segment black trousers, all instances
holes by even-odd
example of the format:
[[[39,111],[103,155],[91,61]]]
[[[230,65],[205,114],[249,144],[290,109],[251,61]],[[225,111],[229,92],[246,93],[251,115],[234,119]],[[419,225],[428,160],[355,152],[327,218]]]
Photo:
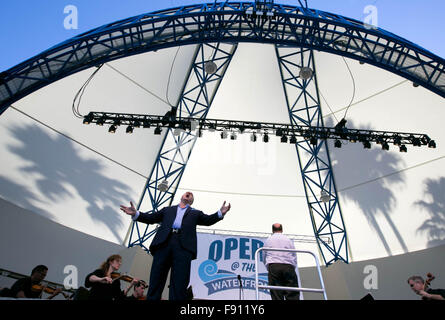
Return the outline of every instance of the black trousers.
[[[295,269],[291,264],[272,263],[268,265],[268,284],[272,286],[298,287],[298,279],[296,274]],[[272,300],[299,300],[300,293],[298,291],[276,290],[270,289],[271,295]]]
[[[169,271],[171,268],[169,291],[169,300],[187,300],[187,288],[190,278],[190,271],[193,254],[181,246],[180,239],[180,235],[175,233],[171,233],[165,245],[155,251],[153,258],[153,262],[150,277],[150,281],[147,296],[147,300],[160,300],[165,286]]]

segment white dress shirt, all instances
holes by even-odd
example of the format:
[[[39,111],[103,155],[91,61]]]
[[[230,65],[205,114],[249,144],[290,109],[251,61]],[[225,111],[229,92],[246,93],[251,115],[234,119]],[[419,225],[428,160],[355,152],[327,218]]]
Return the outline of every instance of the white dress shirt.
[[[289,264],[295,267],[297,266],[296,252],[271,251],[263,250],[263,261],[266,266],[271,263],[278,263]],[[265,248],[293,249],[295,249],[294,243],[286,236],[281,233],[273,233],[266,241],[264,244]]]

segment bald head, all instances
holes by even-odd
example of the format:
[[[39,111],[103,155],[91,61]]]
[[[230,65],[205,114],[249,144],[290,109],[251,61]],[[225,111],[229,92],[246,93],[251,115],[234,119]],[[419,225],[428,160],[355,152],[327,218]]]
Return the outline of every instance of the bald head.
[[[276,223],[272,225],[272,229],[273,233],[282,233],[283,229],[281,224],[280,223]]]

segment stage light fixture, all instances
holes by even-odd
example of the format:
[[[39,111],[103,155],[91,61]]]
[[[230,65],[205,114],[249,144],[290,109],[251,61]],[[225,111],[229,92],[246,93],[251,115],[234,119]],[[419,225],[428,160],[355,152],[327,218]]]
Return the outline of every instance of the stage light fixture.
[[[291,136],[290,139],[289,143],[290,142],[292,144],[296,144],[297,142],[296,137],[295,136]]]
[[[310,144],[315,145],[313,146],[317,145],[318,140],[317,139],[316,137],[311,137],[310,140]]]
[[[277,129],[276,132],[276,136],[280,136],[279,137],[283,135],[283,131],[281,129]]]
[[[115,133],[117,129],[118,128],[114,125],[111,125],[108,131],[110,133]]]
[[[320,196],[320,200],[324,203],[326,203],[330,201],[330,195],[324,190],[322,190]]]
[[[200,139],[203,135],[203,134],[201,127],[198,131],[198,137],[200,137]]]
[[[257,140],[257,135],[256,137],[255,133],[252,133],[250,138],[251,142],[256,142]]]
[[[340,140],[336,140],[334,144],[335,147],[337,148],[341,148],[342,144]]]
[[[386,141],[382,143],[382,150],[389,150],[389,145]]]
[[[371,143],[369,141],[365,141],[364,140],[363,145],[365,149],[370,149],[371,147]]]
[[[394,145],[401,146],[402,142],[401,143],[401,138],[398,136],[397,135],[394,139]]]
[[[282,135],[281,139],[281,143],[287,143],[288,139],[286,135]]]
[[[221,134],[221,139],[226,139],[227,137],[227,132],[226,131],[222,131]]]
[[[268,143],[269,139],[269,137],[267,133],[265,133],[263,137],[263,142]]]
[[[94,114],[90,113],[84,117],[83,124],[86,124],[87,125],[91,123],[93,119],[93,115]]]
[[[143,128],[150,128],[151,124],[150,124],[149,120],[145,119],[144,121],[143,119]]]
[[[434,140],[430,140],[428,143],[428,147],[431,148],[436,148],[436,144]]]
[[[405,152],[406,154],[407,150],[407,147],[405,145],[401,145],[400,148],[400,152]]]
[[[300,69],[299,75],[303,80],[307,80],[311,78],[313,74],[313,70],[311,68],[307,67],[304,67]]]
[[[97,125],[102,126],[104,125],[105,121],[103,117],[102,117],[98,119],[96,123]]]
[[[130,133],[129,134],[133,133],[133,129],[134,130],[133,126],[129,125],[126,129],[126,133]]]
[[[217,65],[212,61],[207,61],[204,66],[205,72],[208,74],[214,74],[217,70]]]
[[[161,126],[160,128],[159,126],[155,128],[154,133],[156,135],[160,135],[162,131]]]
[[[164,192],[168,190],[168,181],[166,180],[162,181],[158,186],[158,190],[162,192]]]
[[[235,132],[232,132],[230,136],[231,141],[232,140],[236,140],[237,138],[237,136]]]

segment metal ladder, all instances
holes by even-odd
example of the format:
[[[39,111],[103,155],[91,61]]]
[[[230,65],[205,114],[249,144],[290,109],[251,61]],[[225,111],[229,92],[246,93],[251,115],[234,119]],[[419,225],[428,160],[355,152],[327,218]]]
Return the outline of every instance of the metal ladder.
[[[328,301],[327,297],[318,259],[314,253],[310,251],[301,250],[293,249],[269,248],[262,247],[258,249],[255,253],[255,280],[256,300],[259,300],[259,289],[272,289],[281,290],[294,291],[305,292],[310,292],[323,293],[324,299]],[[301,285],[300,276],[298,270],[298,266],[296,267],[296,271],[298,278],[299,287],[287,287],[279,286],[259,285],[258,263],[259,253],[262,251],[277,251],[288,252],[305,253],[309,254],[313,256],[315,260],[321,286],[321,289],[315,288],[302,288]]]

